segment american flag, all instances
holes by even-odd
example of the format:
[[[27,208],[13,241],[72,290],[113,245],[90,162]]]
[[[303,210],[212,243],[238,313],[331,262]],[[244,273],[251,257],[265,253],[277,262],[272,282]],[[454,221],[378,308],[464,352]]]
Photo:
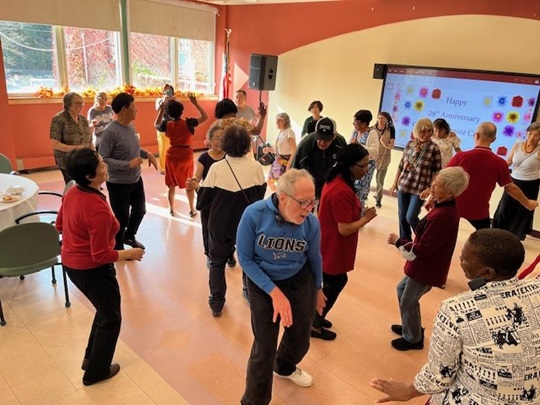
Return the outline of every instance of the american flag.
[[[226,33],[226,40],[224,56],[223,63],[223,70],[222,93],[222,98],[229,98],[230,92],[230,88],[232,81],[230,70],[230,35],[233,29],[225,29]]]

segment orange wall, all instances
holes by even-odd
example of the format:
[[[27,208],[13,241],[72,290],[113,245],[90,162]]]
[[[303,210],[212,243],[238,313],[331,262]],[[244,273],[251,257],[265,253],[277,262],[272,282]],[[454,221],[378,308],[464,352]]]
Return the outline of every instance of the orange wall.
[[[11,104],[9,111],[13,125],[14,140],[19,168],[26,169],[54,166],[54,160],[49,138],[49,128],[52,117],[63,108],[60,100],[44,100],[40,102],[31,104]],[[140,99],[135,101],[138,112],[134,124],[141,137],[141,146],[151,152],[157,153],[156,131],[153,126],[156,115],[154,99]],[[213,119],[210,119],[195,130],[194,148],[203,148],[206,133]],[[182,100],[185,106],[184,117],[197,117],[199,113],[188,100]],[[201,100],[200,103],[211,118],[213,116],[215,101],[209,100]],[[85,100],[84,116],[92,105],[92,100]]]
[[[5,71],[3,62],[3,58],[0,58],[0,152],[6,155],[11,160],[13,168],[17,166],[15,164],[16,150],[13,139],[13,130],[7,96],[7,88],[5,78]],[[2,55],[2,44],[0,40],[0,55]]]

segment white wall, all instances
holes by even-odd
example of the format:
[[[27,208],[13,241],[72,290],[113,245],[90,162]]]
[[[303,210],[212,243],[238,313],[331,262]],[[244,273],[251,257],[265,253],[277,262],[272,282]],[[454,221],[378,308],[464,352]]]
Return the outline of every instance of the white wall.
[[[278,112],[285,111],[291,116],[293,127],[299,136],[301,124],[308,115],[307,108],[310,102],[317,99],[324,103],[323,115],[336,119],[339,132],[347,138],[352,130],[352,117],[357,110],[366,108],[377,114],[383,80],[372,79],[373,63],[379,63],[462,68],[540,74],[540,58],[535,38],[540,38],[540,22],[525,19],[478,15],[429,18],[386,25],[334,37],[293,50],[279,56],[279,75],[276,89],[270,96],[267,132],[269,140],[273,140],[277,134],[273,118]],[[394,151],[385,186],[391,185],[401,152]],[[502,193],[499,188],[494,193],[490,203],[493,214]],[[536,214],[534,228],[540,230],[540,214]]]

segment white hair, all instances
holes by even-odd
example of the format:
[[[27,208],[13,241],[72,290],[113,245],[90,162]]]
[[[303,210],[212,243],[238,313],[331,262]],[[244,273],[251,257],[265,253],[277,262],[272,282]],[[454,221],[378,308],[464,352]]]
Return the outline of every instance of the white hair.
[[[295,185],[298,180],[302,178],[306,178],[313,182],[314,182],[313,176],[305,169],[289,169],[280,177],[277,183],[276,188],[278,194],[283,193],[290,195],[294,194],[295,189]]]
[[[443,184],[445,189],[449,192],[455,197],[456,197],[463,193],[467,188],[469,184],[469,180],[470,176],[462,167],[457,166],[443,169],[438,173],[438,180]]]

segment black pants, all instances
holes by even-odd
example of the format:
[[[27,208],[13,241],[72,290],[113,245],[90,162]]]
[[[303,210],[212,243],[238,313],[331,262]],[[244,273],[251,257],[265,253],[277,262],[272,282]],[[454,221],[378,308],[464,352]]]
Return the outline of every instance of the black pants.
[[[347,283],[348,281],[348,277],[347,273],[335,275],[331,275],[323,272],[323,292],[327,299],[325,307],[324,307],[322,316],[315,311],[315,318],[313,323],[313,327],[317,329],[321,327],[324,319],[335,303],[339,295]]]
[[[64,169],[60,168],[61,173],[62,173],[65,184],[69,183],[72,179],[73,180],[68,174],[66,169]]]
[[[234,253],[235,245],[235,236],[227,234],[210,231],[208,237],[208,255],[210,259],[209,273],[209,287],[210,289],[209,304],[213,312],[221,312],[225,303],[225,296],[227,288],[225,274],[225,267],[228,259]]]
[[[88,270],[78,270],[62,265],[74,285],[86,296],[96,309],[96,311],[84,357],[89,360],[88,367],[84,375],[83,379],[90,382],[102,380],[109,375],[111,365],[121,327],[121,299],[119,287],[116,277],[115,269],[113,264],[109,264]]]
[[[485,219],[480,219],[472,220],[468,219],[468,222],[477,230],[482,229],[486,229],[491,228],[491,219],[489,218],[483,218]]]
[[[274,282],[289,300],[292,311],[293,324],[285,330],[277,351],[276,349],[280,325],[280,317],[275,324],[272,320],[274,310],[271,297],[248,278],[247,282],[250,300],[252,330],[255,335],[247,368],[246,389],[241,401],[241,405],[255,405],[268,404],[271,399],[273,376],[273,370],[282,375],[290,375],[296,370],[296,366],[304,357],[310,347],[310,334],[315,308],[316,295],[315,286],[310,267],[307,263],[300,272],[288,279]]]
[[[123,242],[124,238],[134,239],[146,212],[144,187],[142,177],[136,183],[128,184],[121,184],[106,182],[109,194],[110,204],[115,216],[119,222],[120,226],[119,230],[115,237],[115,250],[123,249]]]

